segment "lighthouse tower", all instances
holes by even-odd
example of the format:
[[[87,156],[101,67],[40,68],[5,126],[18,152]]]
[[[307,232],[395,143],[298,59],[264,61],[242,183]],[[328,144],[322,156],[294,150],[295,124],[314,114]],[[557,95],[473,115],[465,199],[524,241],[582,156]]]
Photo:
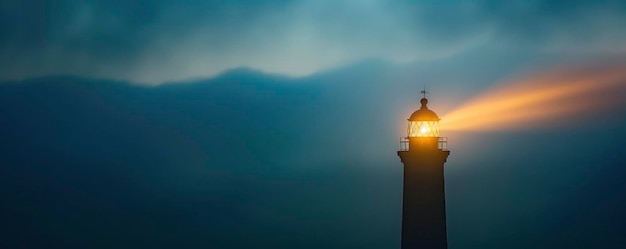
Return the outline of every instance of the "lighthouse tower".
[[[428,101],[425,97],[426,91],[422,91],[425,96],[421,100],[421,108],[412,113],[408,121],[407,137],[401,139],[401,147],[397,154],[404,165],[401,249],[447,249],[444,170],[444,164],[450,152],[446,148],[447,139],[439,136],[438,115],[427,107]]]

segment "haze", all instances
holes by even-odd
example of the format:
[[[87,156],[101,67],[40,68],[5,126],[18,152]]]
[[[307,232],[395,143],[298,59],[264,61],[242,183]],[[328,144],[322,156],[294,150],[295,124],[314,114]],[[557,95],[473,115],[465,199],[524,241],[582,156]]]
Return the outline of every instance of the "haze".
[[[402,195],[402,165],[396,153],[401,137],[406,136],[407,118],[419,106],[420,92],[426,86],[430,108],[441,117],[441,135],[447,137],[451,153],[445,167],[449,248],[625,248],[626,134],[626,1],[513,1],[267,0],[263,1],[163,0],[51,0],[0,1],[0,244],[0,248],[372,248],[399,248]]]

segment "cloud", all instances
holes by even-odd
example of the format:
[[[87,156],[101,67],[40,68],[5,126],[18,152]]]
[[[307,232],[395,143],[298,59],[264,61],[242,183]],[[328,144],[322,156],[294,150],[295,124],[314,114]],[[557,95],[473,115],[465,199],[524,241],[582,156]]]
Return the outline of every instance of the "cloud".
[[[300,76],[367,58],[381,58],[397,62],[449,58],[464,52],[488,49],[535,51],[560,55],[580,53],[592,54],[622,51],[626,37],[617,31],[626,23],[626,18],[619,13],[626,5],[617,1],[569,2],[565,4],[554,1],[518,1],[503,3],[496,1],[465,2],[461,1],[414,1],[402,3],[385,0],[314,1],[310,0],[225,1],[173,0],[141,1],[63,0],[51,2],[15,0],[2,3],[0,14],[0,31],[6,35],[0,38],[0,73],[5,80],[49,74],[71,74],[122,79],[148,83],[155,83],[199,77],[208,77],[233,67],[246,66],[269,72]]]

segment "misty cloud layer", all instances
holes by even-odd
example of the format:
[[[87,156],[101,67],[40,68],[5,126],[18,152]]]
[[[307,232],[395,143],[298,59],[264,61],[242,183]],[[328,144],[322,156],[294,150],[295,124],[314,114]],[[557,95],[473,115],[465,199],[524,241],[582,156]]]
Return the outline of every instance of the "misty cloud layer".
[[[70,74],[153,83],[212,76],[230,68],[245,66],[269,72],[298,76],[332,68],[368,58],[379,58],[395,62],[428,61],[453,57],[465,53],[509,53],[513,51],[552,57],[600,56],[624,52],[626,40],[622,27],[626,26],[626,4],[622,1],[519,1],[502,3],[498,1],[422,1],[398,2],[381,0],[317,1],[308,0],[294,1],[283,0],[263,1],[173,1],[167,0],[109,1],[40,1],[3,1],[0,5],[0,79],[18,79],[53,74]]]

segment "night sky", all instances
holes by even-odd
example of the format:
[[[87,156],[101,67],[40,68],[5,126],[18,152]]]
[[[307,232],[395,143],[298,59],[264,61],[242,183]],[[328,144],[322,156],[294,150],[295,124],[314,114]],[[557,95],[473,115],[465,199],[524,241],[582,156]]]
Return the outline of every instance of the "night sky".
[[[419,107],[420,89],[428,88],[429,107],[441,116],[441,135],[448,137],[451,153],[445,167],[449,248],[626,248],[626,91],[626,1],[522,1],[258,0],[134,0],[55,0],[0,1],[0,248],[400,248],[402,196],[402,164],[396,154],[401,136],[406,136],[407,117]]]

